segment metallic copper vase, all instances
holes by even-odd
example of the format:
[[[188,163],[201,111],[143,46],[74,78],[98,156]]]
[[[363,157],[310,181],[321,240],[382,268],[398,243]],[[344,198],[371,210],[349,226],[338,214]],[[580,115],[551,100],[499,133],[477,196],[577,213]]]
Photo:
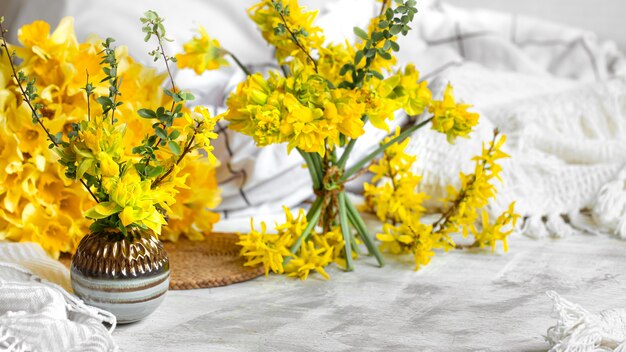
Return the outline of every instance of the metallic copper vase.
[[[114,314],[117,318],[118,323],[128,323],[140,320],[152,313],[161,303],[168,289],[170,278],[169,258],[161,242],[153,234],[146,232],[136,232],[132,241],[125,238],[119,230],[112,230],[108,232],[89,234],[82,239],[71,261],[71,280],[74,293],[87,304],[101,308]]]

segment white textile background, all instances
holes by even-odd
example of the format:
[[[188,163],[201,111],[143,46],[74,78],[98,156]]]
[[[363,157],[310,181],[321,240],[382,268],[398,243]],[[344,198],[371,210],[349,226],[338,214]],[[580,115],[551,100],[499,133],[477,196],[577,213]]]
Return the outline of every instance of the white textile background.
[[[506,202],[517,199],[523,214],[530,217],[533,231],[539,233],[567,232],[561,215],[576,216],[576,212],[593,204],[601,187],[612,180],[626,161],[624,115],[624,87],[619,77],[624,71],[624,58],[614,43],[599,39],[591,32],[510,14],[482,11],[468,11],[437,1],[421,1],[414,31],[401,40],[402,48],[398,63],[415,62],[436,94],[450,80],[456,88],[458,97],[473,104],[483,117],[475,139],[448,146],[442,137],[429,131],[422,131],[415,136],[411,146],[419,157],[418,170],[425,174],[424,189],[439,195],[442,184],[456,181],[458,169],[468,170],[471,153],[477,152],[481,140],[487,139],[493,127],[498,127],[510,136],[509,150],[513,155],[504,195],[496,210]],[[129,46],[131,54],[147,63],[147,52],[152,46],[143,43],[138,18],[145,9],[152,8],[165,15],[171,37],[176,40],[167,47],[168,52],[178,52],[182,43],[191,37],[197,24],[201,24],[247,64],[261,70],[272,68],[272,54],[243,10],[255,1],[211,1],[189,0],[175,6],[168,0],[126,2],[115,0],[104,2],[69,0],[56,1],[53,7],[47,0],[28,0],[10,5],[16,14],[13,28],[36,18],[43,18],[53,23],[63,15],[75,16],[78,38],[84,38],[91,33],[118,38],[118,44]],[[219,209],[225,217],[277,212],[281,205],[295,206],[311,196],[310,183],[298,154],[287,155],[284,146],[278,145],[257,149],[249,138],[228,131],[222,122],[216,152],[223,164],[217,172],[224,199]],[[364,27],[376,8],[375,2],[368,0],[333,0],[324,2],[306,1],[302,3],[321,9],[318,23],[325,29],[329,42],[352,38],[352,26]],[[234,68],[219,72],[211,72],[198,77],[188,70],[176,71],[176,78],[180,85],[192,89],[199,98],[198,103],[214,105],[216,112],[222,111],[225,97],[244,76]],[[353,160],[372,149],[386,133],[370,129],[355,149]],[[401,124],[406,121],[400,116],[395,123]]]

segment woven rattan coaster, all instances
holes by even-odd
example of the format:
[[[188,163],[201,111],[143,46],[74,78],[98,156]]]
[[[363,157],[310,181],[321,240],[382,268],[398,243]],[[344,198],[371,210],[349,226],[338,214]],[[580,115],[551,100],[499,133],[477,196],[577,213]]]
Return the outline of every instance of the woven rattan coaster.
[[[237,244],[238,235],[230,233],[213,233],[208,235],[206,241],[192,241],[181,238],[176,243],[166,242],[165,246],[170,260],[171,274],[170,289],[177,290],[182,290],[223,286],[253,279],[263,274],[263,267],[244,267],[244,258],[239,255],[240,248]]]
[[[244,267],[244,258],[239,255],[240,247],[236,244],[238,236],[232,233],[210,233],[205,241],[192,241],[182,238],[174,243],[168,241],[164,244],[169,256],[171,272],[170,289],[177,290],[183,290],[224,286],[253,279],[264,274],[263,267]],[[68,256],[60,259],[68,268],[71,263]]]

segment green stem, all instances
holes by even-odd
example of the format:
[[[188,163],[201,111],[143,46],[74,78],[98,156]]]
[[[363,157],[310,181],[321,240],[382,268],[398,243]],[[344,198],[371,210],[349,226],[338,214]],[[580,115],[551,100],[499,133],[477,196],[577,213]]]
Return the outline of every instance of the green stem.
[[[368,249],[368,252],[376,257],[380,267],[383,267],[385,264],[384,259],[378,248],[374,242],[373,238],[371,237],[363,220],[355,207],[349,199],[346,199],[346,205],[348,209],[348,215],[350,216],[350,220],[363,240],[363,241]]]
[[[297,149],[306,163],[313,183],[313,189],[317,190],[321,189],[321,184],[322,180],[320,172],[321,170],[318,169],[315,164],[311,157],[311,154],[303,151],[299,149]]]
[[[344,181],[357,172],[384,150],[395,143],[403,141],[406,138],[411,134],[419,129],[424,126],[432,120],[432,117],[406,130],[396,137],[392,139],[388,142],[382,145],[372,152],[365,157],[357,163],[346,172],[341,179],[341,181]]]
[[[321,198],[315,201],[309,210],[310,218],[307,214],[308,223],[306,227],[300,236],[296,240],[295,244],[290,248],[291,253],[296,253],[302,244],[308,237],[316,225],[318,221],[321,214]],[[287,262],[289,258],[285,258],[285,262]]]
[[[351,243],[352,234],[351,233],[350,224],[348,220],[348,213],[346,205],[346,196],[344,192],[338,193],[338,201],[340,224],[343,236],[346,260],[346,271],[353,271],[353,263]]]
[[[355,138],[356,139],[351,139],[344,150],[341,157],[338,162],[337,165],[342,170],[345,166],[349,157],[349,155],[354,147],[355,144],[357,139]]]
[[[318,196],[312,204],[306,216],[307,220],[307,222],[311,222],[311,218],[318,207],[319,208],[320,208],[323,202],[323,198]]]
[[[352,235],[351,238],[351,242],[353,251],[360,257],[362,254],[362,253],[356,241],[356,239],[354,235]],[[350,215],[349,217],[349,222],[350,220]]]
[[[337,164],[338,168],[339,167],[342,171],[345,166],[352,150],[353,149],[357,139],[355,138],[350,140],[350,141],[344,150],[340,159]],[[368,121],[368,117],[366,114],[363,118],[364,125]]]
[[[248,76],[252,75],[251,74],[249,70],[243,64],[234,54],[228,51],[226,53],[230,56],[244,73]]]
[[[324,186],[323,182],[324,178],[324,171],[325,171],[323,163],[321,158],[319,154],[317,153],[309,153],[309,155],[315,167],[320,178],[319,179],[321,187],[319,188],[323,188]]]

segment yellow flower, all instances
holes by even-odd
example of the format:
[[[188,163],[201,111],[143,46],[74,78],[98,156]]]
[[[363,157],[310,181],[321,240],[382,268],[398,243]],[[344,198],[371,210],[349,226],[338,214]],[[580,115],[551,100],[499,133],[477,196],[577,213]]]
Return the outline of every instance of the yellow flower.
[[[382,96],[376,91],[360,90],[359,92],[360,96],[359,100],[365,104],[365,110],[364,114],[368,116],[370,121],[375,127],[389,132],[389,127],[386,121],[389,120],[393,120],[395,111],[401,107],[400,103],[392,99],[386,98]]]
[[[287,111],[284,122],[281,126],[281,131],[288,140],[288,151],[296,147],[307,152],[316,152],[323,156],[326,149],[325,140],[328,135],[327,121],[323,117],[323,110],[318,108],[310,108],[303,105],[291,94],[285,94],[283,102]]]
[[[24,221],[22,226],[17,226],[11,227],[7,233],[6,239],[28,242],[34,242],[38,243],[54,258],[58,258],[61,252],[70,252],[73,248],[72,238],[73,232],[73,221],[69,216],[61,214],[57,215],[47,213],[45,209],[37,207],[35,204],[28,204],[24,209],[22,214]]]
[[[195,118],[191,119],[188,114],[184,114],[188,119],[188,126],[195,126],[196,131],[195,136],[195,148],[204,150],[211,164],[217,164],[217,161],[213,153],[214,147],[212,146],[211,141],[217,139],[218,135],[214,130],[217,123],[221,118],[221,116],[212,117],[208,109],[203,106],[197,106],[194,108]],[[191,133],[194,131],[188,131]]]
[[[199,35],[183,45],[184,52],[176,55],[178,67],[183,68],[193,68],[197,75],[209,70],[216,70],[223,66],[228,66],[228,62],[224,57],[227,53],[220,45],[218,39],[211,39],[207,33],[205,28],[201,26],[198,29]]]
[[[454,97],[452,88],[449,83],[444,93],[444,97],[442,101],[433,101],[429,110],[434,116],[432,121],[433,129],[439,132],[446,134],[449,143],[453,143],[457,137],[467,137],[474,126],[478,124],[479,116],[477,113],[468,112],[467,109],[472,106],[465,104],[456,104]]]
[[[415,270],[418,270],[429,263],[434,253],[433,249],[442,247],[441,242],[437,240],[437,234],[432,234],[432,225],[426,225],[421,223],[414,217],[404,219],[402,223],[395,225],[388,223],[383,224],[383,232],[377,234],[377,239],[381,240],[380,250],[388,252],[392,254],[403,254],[412,253],[416,264]]]
[[[220,190],[217,186],[217,181],[215,177],[215,166],[207,158],[198,158],[185,164],[180,173],[185,175],[189,175],[189,179],[194,181],[193,188],[184,188],[178,189],[178,193],[175,197],[176,203],[169,205],[170,209],[168,212],[168,224],[164,229],[162,236],[165,239],[175,241],[182,235],[184,235],[192,240],[202,240],[207,235],[211,233],[213,226],[220,218],[219,214],[210,211],[208,210],[215,207],[221,202]]]
[[[318,69],[318,73],[333,84],[334,86],[338,86],[342,81],[347,80],[346,74],[341,75],[341,68],[346,64],[353,62],[355,50],[347,41],[342,44],[337,44],[331,43],[319,48],[319,58],[317,62]],[[293,60],[291,64],[299,62],[297,60]],[[292,65],[291,67],[292,71],[296,70]],[[361,66],[366,62],[363,60]],[[348,81],[352,81],[349,78]]]
[[[332,260],[336,263],[345,268],[346,264],[345,252],[343,235],[340,226],[334,226],[331,230],[325,233],[321,234],[313,233],[311,237],[317,247],[323,248],[327,250],[332,252]],[[352,252],[354,258],[356,258],[356,253]]]
[[[148,179],[142,181],[135,168],[128,168],[121,177],[112,177],[105,181],[105,186],[106,190],[110,197],[109,201],[99,203],[87,211],[86,210],[85,216],[92,219],[102,219],[118,213],[123,226],[127,226],[134,224],[150,229],[158,236],[161,232],[161,226],[167,224],[163,215],[155,208],[155,204],[159,204],[167,207],[167,203],[161,203],[156,191],[151,190],[151,185],[152,181]]]
[[[280,64],[284,64],[289,57],[298,57],[304,61],[308,60],[306,56],[293,38],[295,37],[300,45],[309,53],[313,49],[317,49],[323,44],[324,40],[321,28],[314,26],[313,23],[317,15],[317,11],[311,11],[307,12],[304,7],[300,7],[297,0],[262,0],[248,10],[250,17],[258,26],[265,40],[270,44],[276,47],[276,57]]]
[[[103,177],[114,177],[119,176],[119,165],[114,161],[112,156],[105,152],[100,152],[97,157],[100,163],[100,170]]]
[[[405,67],[404,72],[399,71],[394,75],[381,82],[378,88],[379,95],[386,98],[395,100],[400,104],[407,114],[413,116],[420,115],[430,103],[432,98],[432,94],[428,88],[426,81],[419,82],[419,73],[415,68],[413,64],[409,64]]]
[[[417,157],[409,155],[404,151],[409,143],[408,137],[401,143],[396,143],[387,148],[378,162],[374,163],[369,169],[374,175],[372,182],[384,181],[376,185],[364,183],[365,210],[374,212],[381,221],[403,222],[408,217],[418,218],[424,210],[423,201],[428,198],[426,194],[416,191],[421,178],[410,170]],[[395,134],[385,139],[382,143],[386,143],[401,133],[398,128]]]
[[[254,228],[253,219],[251,219],[251,231],[247,234],[240,234],[238,245],[242,247],[241,251],[241,255],[246,257],[246,261],[245,266],[254,266],[262,264],[264,268],[266,277],[270,272],[281,274],[284,272],[283,263],[284,258],[292,256],[288,248],[292,238],[288,233],[280,235],[276,234],[266,234],[266,224],[262,221],[260,233]]]
[[[292,238],[296,238],[303,232],[306,227],[308,223],[304,209],[300,208],[296,217],[294,217],[289,208],[283,205],[283,210],[285,213],[285,223],[281,224],[276,224],[275,229],[281,234],[288,234]]]
[[[518,219],[520,215],[514,212],[515,201],[509,205],[508,210],[499,215],[493,225],[489,221],[489,217],[486,211],[483,210],[482,215],[482,227],[481,231],[474,230],[474,235],[478,246],[482,248],[486,246],[490,247],[492,251],[495,251],[496,241],[502,241],[504,252],[508,251],[507,237],[512,233]],[[508,226],[508,230],[504,230],[502,229]]]
[[[316,248],[314,241],[307,241],[300,249],[299,255],[292,258],[286,266],[285,269],[288,277],[297,277],[304,281],[307,279],[310,272],[315,271],[322,275],[326,280],[331,278],[323,268],[332,262],[332,248],[331,250],[324,248]]]

